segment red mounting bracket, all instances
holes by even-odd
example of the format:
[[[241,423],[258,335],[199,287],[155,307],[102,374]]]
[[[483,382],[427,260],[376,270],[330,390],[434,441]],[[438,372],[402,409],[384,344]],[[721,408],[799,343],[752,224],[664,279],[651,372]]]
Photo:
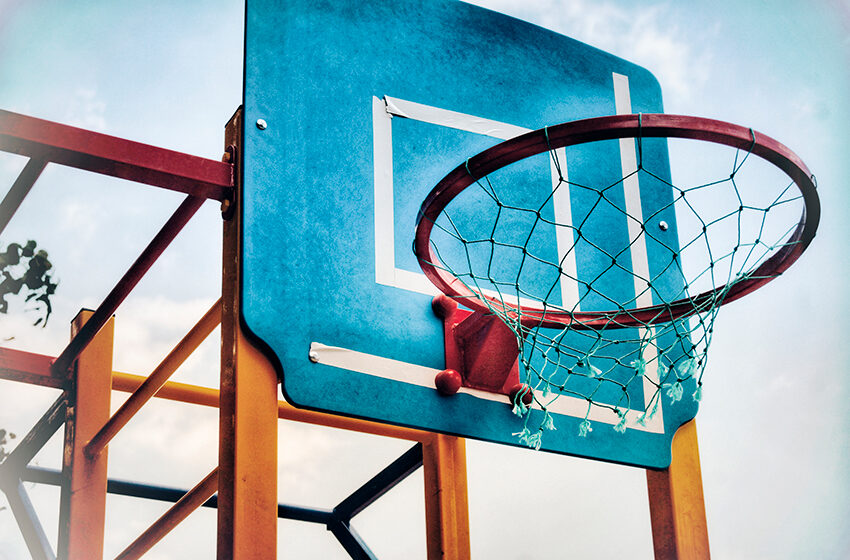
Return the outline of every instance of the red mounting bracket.
[[[495,315],[459,309],[457,303],[447,296],[440,294],[433,299],[432,308],[435,314],[443,320],[446,370],[441,371],[435,378],[435,383],[441,394],[448,395],[455,394],[461,386],[510,396],[512,402],[517,394],[521,392],[524,404],[531,404],[532,392],[520,382],[518,370],[518,348],[516,334]]]

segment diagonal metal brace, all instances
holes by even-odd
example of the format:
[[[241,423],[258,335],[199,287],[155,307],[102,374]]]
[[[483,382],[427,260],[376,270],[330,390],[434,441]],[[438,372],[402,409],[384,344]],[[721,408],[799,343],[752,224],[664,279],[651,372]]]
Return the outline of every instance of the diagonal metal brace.
[[[47,164],[46,160],[36,157],[34,157],[29,160],[0,204],[0,232],[1,234],[16,212]]]
[[[418,443],[389,465],[336,506],[333,511],[335,516],[341,520],[348,521],[366,508],[416,470],[422,466],[422,444]]]
[[[351,525],[351,519],[366,508],[423,465],[423,450],[422,443],[418,443],[337,505],[333,510],[327,527],[353,559],[360,560],[376,560],[376,557]]]
[[[357,560],[377,560],[377,558],[350,524],[339,519],[335,519],[327,525],[328,529],[337,539],[352,559]]]
[[[0,466],[0,470],[5,471],[10,478],[21,479],[21,472],[38,452],[64,423],[66,418],[67,397],[64,392],[50,407],[30,431],[19,443]]]

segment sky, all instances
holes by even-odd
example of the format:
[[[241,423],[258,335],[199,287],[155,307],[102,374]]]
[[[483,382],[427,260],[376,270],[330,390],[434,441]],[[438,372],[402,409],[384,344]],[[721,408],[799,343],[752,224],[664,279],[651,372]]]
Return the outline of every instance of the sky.
[[[850,306],[845,285],[848,195],[843,183],[850,172],[845,152],[850,88],[850,5],[846,1],[772,2],[481,1],[475,3],[563,33],[648,68],[662,84],[666,112],[704,116],[746,125],[780,140],[798,153],[817,177],[823,213],[818,234],[809,250],[782,278],[720,311],[705,378],[705,395],[697,421],[710,544],[714,557],[736,559],[844,558],[850,550],[850,418],[843,407],[850,397],[845,343]],[[215,159],[221,158],[224,125],[241,101],[243,5],[235,2],[89,2],[72,7],[63,1],[0,1],[0,108]],[[469,441],[468,446],[471,539],[474,558],[650,558],[652,549],[644,472],[638,469]],[[49,252],[60,284],[51,321],[45,329],[30,327],[35,315],[18,304],[18,314],[0,317],[0,336],[7,346],[56,356],[67,342],[69,323],[80,307],[95,308],[182,199],[182,195],[50,165],[0,240],[1,244],[33,238]],[[149,372],[215,300],[220,292],[220,219],[217,204],[208,202],[117,312],[115,370],[137,373]],[[110,477],[189,488],[214,467],[217,455],[217,411],[156,401],[144,409],[110,446]],[[290,503],[330,508],[409,447],[405,442],[283,422],[279,430],[279,500]],[[380,558],[425,558],[422,476],[419,471],[355,519],[354,525]],[[106,556],[113,557],[165,510],[167,504],[112,497],[108,498]],[[213,558],[215,513],[201,509],[151,551],[149,558]],[[0,385],[0,426],[23,435],[58,394],[52,390],[2,381]],[[278,541],[282,555],[303,558],[346,558],[335,539],[320,526],[281,521]],[[217,382],[217,330],[172,379],[214,387]],[[0,510],[0,560],[25,557],[25,547],[8,509]],[[38,486],[29,490],[49,535],[56,537],[58,490]],[[0,153],[0,193],[26,163],[18,157]],[[58,468],[62,443],[55,437],[36,459],[41,466]],[[125,397],[115,393],[113,407]]]

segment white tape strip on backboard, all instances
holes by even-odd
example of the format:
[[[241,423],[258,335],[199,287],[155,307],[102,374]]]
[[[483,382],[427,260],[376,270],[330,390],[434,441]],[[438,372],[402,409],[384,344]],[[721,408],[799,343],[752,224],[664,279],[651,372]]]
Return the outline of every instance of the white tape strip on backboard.
[[[434,383],[435,377],[440,370],[338,347],[328,346],[314,341],[310,347],[311,358],[317,363],[350,371],[432,389],[436,391]],[[586,399],[562,395],[554,398],[547,408],[551,413],[580,418],[584,418],[587,412],[588,404]],[[663,422],[659,413],[646,421],[645,425],[637,424],[637,418],[644,412],[641,410],[626,410],[627,428],[654,433],[663,433]],[[486,400],[503,403],[506,407],[512,405],[508,396],[490,392],[461,387],[459,393]],[[592,406],[588,420],[615,425],[621,420],[611,409]]]

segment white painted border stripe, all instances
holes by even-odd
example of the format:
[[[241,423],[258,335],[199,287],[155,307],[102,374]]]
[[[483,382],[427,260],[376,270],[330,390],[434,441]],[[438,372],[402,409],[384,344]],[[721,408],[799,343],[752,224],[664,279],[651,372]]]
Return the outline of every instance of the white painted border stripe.
[[[637,158],[634,138],[621,138],[619,142],[622,172],[624,179],[623,184],[626,212],[630,216],[626,218],[628,229],[636,303],[640,308],[653,305],[651,290],[649,290],[647,281],[650,277],[647,248],[642,228],[643,221],[639,180],[637,173]],[[650,400],[655,392],[656,386],[651,382],[660,383],[657,351],[654,346],[648,345],[641,356],[648,366],[643,383],[645,407],[650,407]],[[632,114],[628,76],[613,72],[613,79],[616,114]],[[659,403],[655,418],[663,421],[663,404]],[[647,333],[645,329],[639,329],[639,337],[644,340]]]
[[[426,105],[387,96],[385,95],[386,111],[392,115],[455,129],[505,140],[512,138],[531,131],[526,128]]]
[[[626,219],[630,244],[630,249],[634,279],[635,295],[640,294],[637,298],[637,305],[641,307],[652,306],[651,292],[647,288],[647,281],[650,277],[648,259],[645,238],[642,234],[643,219],[638,175],[635,173],[637,169],[637,159],[635,145],[635,138],[620,138],[619,142],[626,211],[628,215]],[[632,113],[628,77],[614,72],[613,76],[616,112],[619,115]]]
[[[574,248],[575,242],[573,230],[568,227],[556,227],[556,241],[558,257],[563,273],[559,282],[561,291],[563,309],[573,311],[580,311],[578,281],[567,281],[564,275],[569,278],[577,278],[577,268]],[[554,160],[550,162],[550,166],[553,189],[553,200],[555,221],[560,224],[572,224],[572,217],[569,184],[563,184],[558,189],[562,176],[564,182],[568,181],[566,148],[559,148],[554,151],[554,157],[557,158],[558,166],[556,166]],[[560,176],[557,168],[560,167]]]
[[[372,102],[374,178],[374,216],[375,238],[375,268],[376,282],[386,285],[393,285],[395,281],[394,244],[393,172],[392,149],[392,130],[391,115],[387,113],[384,101],[373,96]]]
[[[313,341],[310,346],[310,353],[318,363],[328,366],[403,383],[415,385],[435,390],[434,379],[440,370],[360,352],[340,347],[329,346]],[[560,396],[547,407],[551,413],[583,418],[587,410],[587,401],[576,397]],[[628,428],[654,433],[663,433],[663,424],[658,415],[646,422],[646,426],[637,425],[636,420],[643,411],[629,410],[626,415]],[[481,399],[503,403],[509,407],[510,399],[504,395],[462,387],[458,392]],[[599,407],[593,407],[588,418],[592,421],[615,425],[619,420],[618,416],[610,410]]]

